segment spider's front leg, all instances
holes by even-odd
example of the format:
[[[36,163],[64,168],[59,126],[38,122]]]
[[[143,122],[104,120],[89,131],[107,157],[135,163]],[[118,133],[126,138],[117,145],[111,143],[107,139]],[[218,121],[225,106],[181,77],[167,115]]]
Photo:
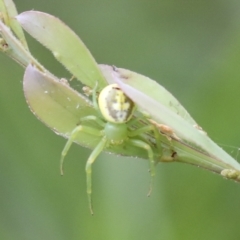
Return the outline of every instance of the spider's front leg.
[[[92,200],[91,196],[92,192],[92,165],[94,161],[95,161],[98,156],[103,150],[107,144],[107,140],[104,136],[92,152],[87,161],[85,171],[86,169],[87,187],[88,201],[91,214],[93,215]]]
[[[68,140],[61,154],[60,165],[60,172],[62,176],[63,174],[63,167],[64,159],[68,152],[72,144],[76,138],[79,133],[82,132],[90,134],[94,136],[102,136],[102,131],[98,129],[96,129],[92,127],[84,126],[80,125],[76,127],[75,127],[73,131],[72,131]],[[88,116],[91,117],[93,116]],[[87,118],[86,116],[85,119]]]

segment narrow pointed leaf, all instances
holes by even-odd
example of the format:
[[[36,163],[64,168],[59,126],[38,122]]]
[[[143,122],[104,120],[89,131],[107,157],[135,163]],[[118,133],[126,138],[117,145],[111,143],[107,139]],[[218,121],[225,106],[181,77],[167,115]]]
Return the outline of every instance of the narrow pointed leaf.
[[[26,67],[29,63],[33,63],[39,67],[39,68],[44,69],[36,59],[34,58],[33,57],[29,51],[25,49],[21,42],[16,38],[8,26],[7,26],[2,22],[0,20],[0,32],[2,37],[6,43],[7,45],[6,50],[5,48],[4,53],[13,59],[17,62],[24,67]]]
[[[17,10],[13,1],[11,0],[0,0],[0,11],[3,15],[4,23],[12,29],[16,36],[20,41],[26,50],[28,48],[24,33],[22,28],[18,22],[14,17],[18,15]]]
[[[8,14],[4,0],[0,0],[0,13],[1,13],[0,17],[3,19],[0,19],[4,21],[6,25],[10,25],[9,21]]]

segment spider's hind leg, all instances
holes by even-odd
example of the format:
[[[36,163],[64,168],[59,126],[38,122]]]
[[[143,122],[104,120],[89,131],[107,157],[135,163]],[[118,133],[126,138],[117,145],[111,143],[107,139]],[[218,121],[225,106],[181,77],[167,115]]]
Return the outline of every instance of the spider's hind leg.
[[[145,140],[129,139],[130,143],[133,145],[146,150],[148,154],[149,163],[150,167],[150,172],[151,176],[150,187],[148,194],[149,197],[151,195],[154,180],[155,172],[155,166],[157,162],[156,160],[155,162],[153,150],[150,144],[149,143],[144,141]],[[156,148],[161,155],[162,149],[160,138],[160,135],[158,131],[155,127],[151,125],[147,125],[147,126],[142,127],[129,132],[129,137],[136,137],[144,133],[150,132],[151,131],[153,132],[156,143]]]
[[[145,142],[141,140],[133,139],[129,139],[129,143],[134,146],[141,148],[147,151],[149,160],[150,168],[151,179],[150,184],[150,188],[148,193],[147,196],[151,196],[150,195],[152,191],[154,179],[155,173],[155,167],[154,154],[152,149],[150,145]]]

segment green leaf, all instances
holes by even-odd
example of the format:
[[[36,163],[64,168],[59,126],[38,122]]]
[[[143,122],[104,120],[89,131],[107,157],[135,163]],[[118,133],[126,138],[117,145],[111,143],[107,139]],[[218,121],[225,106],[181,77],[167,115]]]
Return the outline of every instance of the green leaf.
[[[4,23],[11,28],[24,47],[24,48],[28,50],[28,47],[23,30],[19,23],[16,21],[15,16],[17,16],[18,15],[17,10],[13,1],[11,0],[0,0],[0,12],[2,13],[3,17]]]
[[[219,173],[224,169],[235,169],[239,176],[240,164],[209,138],[205,132],[193,125],[195,122],[180,104],[174,104],[174,109],[171,104],[175,102],[175,98],[159,85],[159,86],[147,77],[135,73],[128,70],[108,67],[104,67],[105,75],[108,81],[117,83],[122,89],[138,106],[149,114],[149,118],[154,120],[159,124],[163,124],[170,127],[173,132],[178,138],[172,138],[173,146],[176,147],[177,161],[181,161],[200,166]],[[156,96],[159,93],[163,92],[164,98]]]
[[[89,51],[77,35],[67,26],[61,21],[57,18],[48,14],[40,12],[32,11],[22,13],[16,17],[19,22],[25,30],[42,44],[51,50],[56,59],[60,62],[78,79],[84,84],[93,88],[98,81],[98,88],[101,89],[107,85],[106,81],[104,77],[94,59]]]

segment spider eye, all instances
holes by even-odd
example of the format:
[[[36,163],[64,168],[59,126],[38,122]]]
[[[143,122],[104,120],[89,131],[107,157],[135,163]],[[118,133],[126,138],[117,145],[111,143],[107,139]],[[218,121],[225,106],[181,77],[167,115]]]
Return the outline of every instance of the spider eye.
[[[134,102],[127,96],[124,93],[118,86],[117,84],[111,84],[104,88],[101,92],[98,99],[98,102],[100,110],[103,116],[107,121],[115,123],[123,123],[129,121],[132,116],[133,112],[134,112],[135,106]]]

